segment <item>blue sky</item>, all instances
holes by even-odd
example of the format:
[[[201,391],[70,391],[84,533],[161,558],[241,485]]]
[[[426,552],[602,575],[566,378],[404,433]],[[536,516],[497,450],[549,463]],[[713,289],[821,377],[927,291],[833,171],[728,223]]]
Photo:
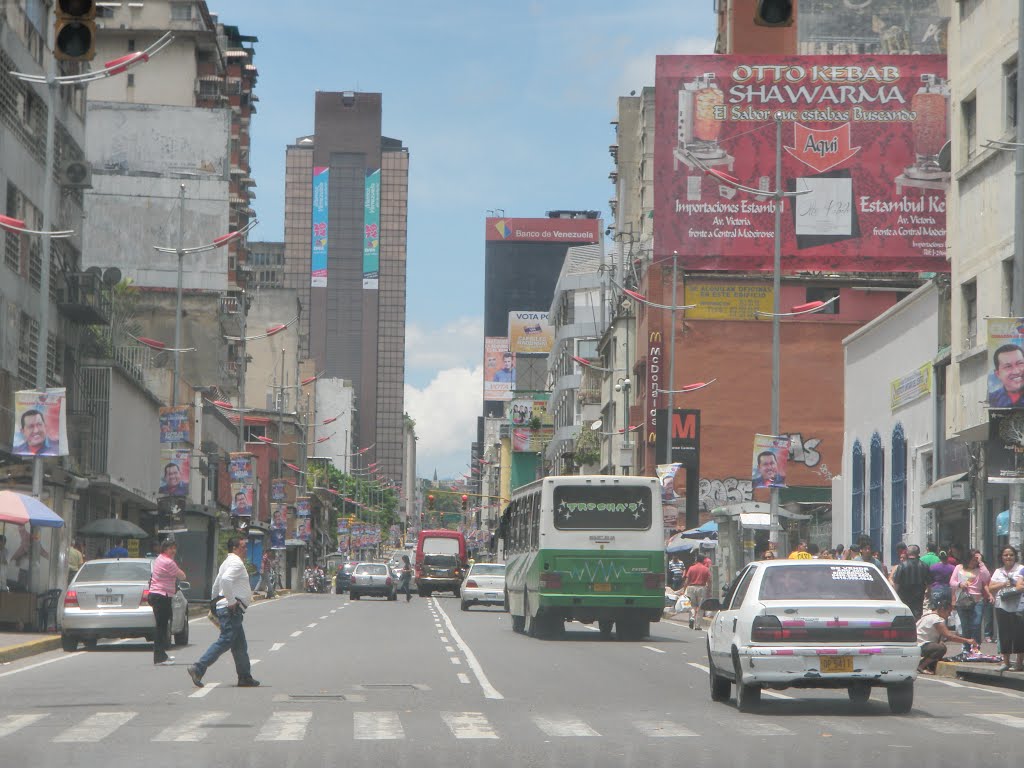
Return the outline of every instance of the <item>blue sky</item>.
[[[613,190],[609,178],[616,99],[653,82],[656,54],[712,52],[715,33],[712,0],[671,0],[508,2],[353,2],[311,0],[295,3],[248,0],[244,3],[209,2],[222,21],[260,39],[256,46],[258,112],[252,123],[252,165],[260,225],[252,237],[261,240],[283,239],[284,153],[287,145],[313,130],[314,92],[349,90],[383,93],[383,133],[402,140],[410,153],[406,409],[417,422],[419,476],[458,476],[465,471],[481,404],[484,217],[489,209],[503,209],[508,216],[542,216],[550,209],[594,209],[606,213]]]

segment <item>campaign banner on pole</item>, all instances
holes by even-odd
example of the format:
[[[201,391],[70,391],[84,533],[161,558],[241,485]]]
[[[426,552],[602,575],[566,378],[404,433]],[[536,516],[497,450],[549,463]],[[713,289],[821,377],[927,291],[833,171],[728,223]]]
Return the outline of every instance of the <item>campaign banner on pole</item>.
[[[297,519],[296,526],[296,538],[308,543],[310,541],[312,534],[312,522],[311,518],[305,517],[306,518],[301,517]]]
[[[271,480],[271,484],[270,497],[271,501],[280,502],[286,500],[286,484],[284,478],[276,478]]]
[[[752,488],[786,488],[786,473],[790,447],[790,438],[786,436],[775,436],[756,434],[754,440],[752,478]]]
[[[985,462],[988,482],[998,484],[1024,484],[1024,412],[990,412],[990,429],[989,440],[986,445]]]
[[[159,422],[160,440],[161,444],[172,443],[192,443],[193,407],[186,405],[181,406],[159,407]]]
[[[165,496],[157,499],[157,530],[159,534],[165,534],[185,532],[188,528],[184,521],[184,516],[186,500],[176,496]]]
[[[549,321],[549,313],[532,311],[510,311],[508,315],[508,330],[509,350],[514,353],[541,354],[548,354],[553,350],[555,331],[554,327]]]
[[[783,189],[807,194],[783,200],[780,237],[784,270],[871,272],[950,271],[946,255],[946,192],[950,176],[939,156],[949,139],[949,92],[945,55],[784,56],[750,55],[657,56],[656,85],[654,259],[661,262],[677,251],[686,270],[771,270],[775,242],[776,114],[781,115]],[[705,171],[707,167],[763,194],[747,193]]]
[[[191,449],[163,449],[162,454],[162,471],[157,496],[169,496],[186,497],[189,493],[191,458]]]
[[[381,176],[381,169],[366,171],[364,203],[363,272],[363,290],[377,290],[379,286],[380,222]]]
[[[326,287],[328,270],[328,207],[329,167],[318,166],[313,168],[312,187],[312,222],[311,245],[311,287]]]
[[[310,516],[310,497],[299,497],[296,501],[296,513],[298,517],[305,518]]]
[[[495,401],[511,400],[515,379],[515,357],[509,348],[509,342],[507,337],[485,337],[484,384],[484,400]]]
[[[680,480],[680,485],[684,485],[685,477],[685,471],[680,463],[673,463],[669,464],[661,464],[656,466],[656,474],[661,484],[663,502],[673,502],[684,497],[677,486],[676,478],[678,473]]]
[[[253,514],[255,491],[254,486],[249,483],[231,483],[232,495],[232,499],[230,511],[232,517],[242,517],[251,518]]]
[[[50,388],[43,391],[33,390],[25,390],[15,392],[13,442],[12,453],[21,456],[64,456],[69,454],[67,437],[66,414],[66,388]]]
[[[241,483],[251,483],[254,477],[253,458],[252,454],[245,452],[232,452],[229,456],[229,475],[232,482]]]
[[[1009,318],[989,317],[987,326],[988,368],[987,403],[990,408],[1024,408],[1024,318]]]

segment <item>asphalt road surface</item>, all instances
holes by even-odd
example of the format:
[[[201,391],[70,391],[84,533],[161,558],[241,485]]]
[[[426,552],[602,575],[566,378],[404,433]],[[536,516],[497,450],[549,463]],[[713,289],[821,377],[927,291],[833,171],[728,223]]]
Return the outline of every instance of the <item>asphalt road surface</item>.
[[[402,766],[406,768],[490,766],[786,766],[971,766],[1008,764],[1024,737],[1024,693],[932,678],[918,681],[914,711],[904,716],[889,715],[884,690],[876,690],[866,705],[851,705],[844,691],[768,691],[757,713],[739,714],[733,701],[718,705],[709,699],[704,634],[670,622],[653,625],[651,638],[640,642],[601,641],[597,630],[571,623],[563,640],[543,641],[512,633],[509,615],[491,606],[460,612],[458,601],[447,595],[394,602],[366,598],[352,603],[345,596],[300,594],[254,605],[244,619],[255,677],[264,683],[257,689],[237,689],[230,654],[223,657],[207,672],[205,689],[194,688],[185,670],[217,635],[205,618],[192,621],[190,647],[173,649],[174,666],[154,667],[151,646],[140,641],[103,641],[95,651],[53,652],[0,666],[0,765],[43,767],[140,766]]]

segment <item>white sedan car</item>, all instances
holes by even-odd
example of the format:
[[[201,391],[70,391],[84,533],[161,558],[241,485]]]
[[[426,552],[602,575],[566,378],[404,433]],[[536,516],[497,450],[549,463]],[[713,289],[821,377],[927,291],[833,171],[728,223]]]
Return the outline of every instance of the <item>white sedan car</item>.
[[[754,561],[744,568],[722,602],[712,599],[704,601],[704,610],[717,610],[707,635],[711,696],[714,701],[727,701],[734,683],[739,711],[749,711],[760,702],[762,688],[846,688],[852,702],[867,702],[872,686],[885,686],[891,712],[904,713],[911,709],[920,655],[916,634],[916,622],[909,608],[901,602],[881,572],[873,564],[854,561],[807,560]]]
[[[461,589],[461,610],[466,611],[472,605],[480,603],[504,605],[505,577],[505,564],[493,563],[474,563],[467,574]]]

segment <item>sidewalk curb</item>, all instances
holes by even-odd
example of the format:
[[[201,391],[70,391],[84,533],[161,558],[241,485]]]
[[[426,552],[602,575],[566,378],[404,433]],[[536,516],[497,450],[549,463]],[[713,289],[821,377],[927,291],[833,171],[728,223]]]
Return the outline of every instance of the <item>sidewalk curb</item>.
[[[983,665],[976,663],[943,662],[937,664],[936,676],[955,679],[997,687],[1024,691],[1024,675],[1018,672],[1002,672],[989,665]]]
[[[0,649],[0,663],[5,663],[19,659],[57,649],[61,647],[61,638],[59,634],[52,636]]]

